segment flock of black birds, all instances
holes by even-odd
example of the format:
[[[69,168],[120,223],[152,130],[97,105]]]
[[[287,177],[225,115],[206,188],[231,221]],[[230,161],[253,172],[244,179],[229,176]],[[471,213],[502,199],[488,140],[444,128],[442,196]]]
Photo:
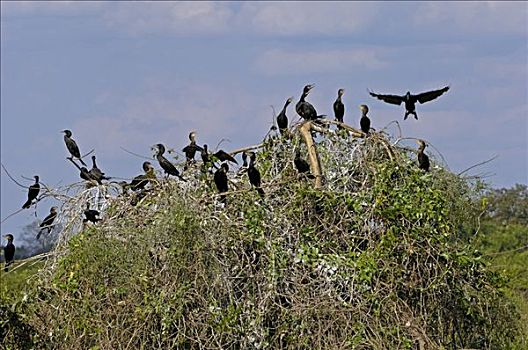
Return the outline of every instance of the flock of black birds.
[[[222,150],[209,154],[207,145],[199,146],[196,142],[196,134],[193,130],[189,135],[190,143],[181,150],[185,153],[186,161],[184,170],[196,162],[195,157],[197,152],[200,152],[203,164],[208,169],[215,168],[213,179],[220,196],[220,203],[227,204],[226,194],[229,190],[227,174],[229,170],[228,162],[238,164],[237,160],[230,154]],[[92,169],[88,170],[86,164],[82,159],[79,148],[70,130],[63,130],[65,144],[71,156],[66,159],[71,161],[80,172],[80,179],[101,185],[103,180],[111,180],[97,167],[96,157],[92,156]],[[371,96],[390,104],[400,105],[403,101],[405,105],[404,121],[411,113],[417,120],[416,102],[422,104],[435,99],[450,89],[447,87],[414,95],[409,92],[402,96],[398,95],[378,94],[369,91]],[[255,152],[242,152],[243,163],[240,174],[247,172],[250,184],[256,189],[260,197],[264,199],[265,193],[261,186],[261,174],[255,165],[256,157]],[[300,98],[295,107],[297,114],[306,121],[312,121],[316,123],[327,116],[318,114],[313,105],[305,100],[315,85],[309,84],[304,87]],[[134,193],[144,190],[147,184],[156,179],[155,170],[151,163],[147,161],[142,164],[144,173],[133,178],[130,183],[121,182],[124,193],[130,188]],[[156,158],[167,177],[171,175],[182,181],[186,181],[173,163],[163,156],[166,150],[164,144],[156,144],[153,148],[156,152]],[[277,126],[281,135],[288,134],[288,119],[286,113],[287,108],[293,101],[293,96],[286,100],[283,108],[276,117]],[[51,207],[49,215],[45,217],[39,227],[39,231],[36,237],[38,239],[45,230],[48,234],[52,231],[54,221],[58,215],[56,207]],[[345,89],[339,89],[337,98],[333,105],[334,116],[337,122],[344,123],[345,106],[342,100]],[[300,150],[296,150],[294,165],[298,172],[310,179],[315,178],[310,172],[310,165],[301,156]],[[5,272],[13,261],[15,250],[13,234],[5,234],[8,244],[4,247],[5,265]],[[34,176],[35,183],[29,186],[27,201],[23,204],[22,209],[28,209],[37,198],[40,192],[39,176]],[[424,152],[426,144],[423,140],[418,140],[418,166],[427,173],[430,167],[430,162],[428,157]],[[360,120],[360,129],[368,136],[371,130],[371,122],[368,116],[369,108],[363,104],[359,106],[362,114]],[[83,223],[91,222],[95,224],[100,220],[100,212],[94,209],[90,209],[90,203],[86,203]],[[220,166],[216,166],[216,161],[221,162]],[[82,166],[78,165],[75,160],[79,161]],[[338,129],[343,128],[338,124]],[[247,160],[249,155],[249,164]]]

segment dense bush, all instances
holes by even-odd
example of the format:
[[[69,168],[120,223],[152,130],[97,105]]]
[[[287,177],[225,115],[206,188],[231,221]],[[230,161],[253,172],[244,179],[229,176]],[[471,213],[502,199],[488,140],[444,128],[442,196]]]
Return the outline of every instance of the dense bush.
[[[292,164],[296,147],[306,154],[305,146],[297,136],[292,139],[268,139],[257,155],[257,167],[261,170],[266,196],[263,201],[249,185],[246,175],[230,175],[232,190],[228,195],[226,208],[219,205],[212,178],[197,165],[186,173],[187,183],[163,180],[140,199],[120,196],[108,202],[103,221],[72,236],[79,226],[74,215],[64,230],[65,240],[57,247],[55,259],[48,262],[37,289],[25,303],[35,311],[31,324],[40,336],[41,347],[57,349],[131,349],[208,348],[212,349],[289,348],[424,349],[461,348],[495,349],[512,347],[519,331],[517,312],[502,291],[504,281],[500,274],[488,269],[480,253],[467,244],[467,232],[475,232],[482,207],[470,183],[437,166],[428,174],[417,168],[413,155],[406,149],[391,145],[385,137],[377,134],[365,139],[353,139],[338,133],[319,138],[317,149],[324,176],[323,188],[314,188],[312,180],[298,176]],[[94,188],[79,192],[79,203],[92,196]]]

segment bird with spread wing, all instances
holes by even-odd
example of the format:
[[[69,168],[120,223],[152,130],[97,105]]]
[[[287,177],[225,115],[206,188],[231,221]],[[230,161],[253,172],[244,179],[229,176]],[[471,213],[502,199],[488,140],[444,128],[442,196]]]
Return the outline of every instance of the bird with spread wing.
[[[409,91],[403,96],[397,95],[381,94],[377,94],[373,92],[369,91],[370,95],[390,104],[400,105],[404,101],[406,110],[404,120],[406,120],[409,115],[413,114],[415,119],[418,119],[415,105],[417,101],[421,104],[431,101],[437,98],[449,90],[449,86],[444,87],[444,88],[421,93],[416,95],[411,94]]]

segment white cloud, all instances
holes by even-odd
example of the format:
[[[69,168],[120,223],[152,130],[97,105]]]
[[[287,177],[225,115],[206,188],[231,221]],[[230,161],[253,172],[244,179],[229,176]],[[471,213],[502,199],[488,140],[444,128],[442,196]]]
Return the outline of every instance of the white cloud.
[[[429,27],[432,28],[442,27],[444,31],[462,31],[473,34],[505,33],[528,34],[528,3],[524,2],[507,2],[479,1],[477,2],[431,2],[423,3],[418,6],[414,15],[414,23],[419,26],[425,28]]]
[[[259,33],[282,35],[305,35],[319,34],[334,35],[354,33],[363,30],[376,16],[379,4],[359,2],[248,2],[243,4],[238,16],[240,21],[244,22],[255,31]]]
[[[273,75],[306,74],[338,72],[339,71],[347,71],[354,67],[370,69],[380,69],[386,67],[387,63],[381,56],[385,50],[373,48],[364,48],[360,49],[338,50],[320,50],[316,51],[302,50],[287,50],[273,49],[265,52],[257,58],[256,67],[262,72]]]
[[[103,17],[105,22],[111,27],[126,31],[133,34],[158,33],[167,33],[179,35],[198,34],[213,34],[226,32],[234,15],[228,3],[208,2],[181,2],[120,2],[116,3],[106,11]]]

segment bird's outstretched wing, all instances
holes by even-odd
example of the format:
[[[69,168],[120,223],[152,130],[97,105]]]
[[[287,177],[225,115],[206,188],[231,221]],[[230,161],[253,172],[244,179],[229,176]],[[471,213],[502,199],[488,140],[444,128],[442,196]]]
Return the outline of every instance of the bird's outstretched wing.
[[[387,103],[398,105],[401,105],[402,101],[403,103],[404,98],[403,96],[393,95],[387,95],[377,94],[369,91],[369,93],[370,95],[379,99]]]
[[[435,99],[440,96],[444,93],[449,90],[449,86],[447,86],[441,89],[421,93],[415,96],[416,100],[421,104]]]

